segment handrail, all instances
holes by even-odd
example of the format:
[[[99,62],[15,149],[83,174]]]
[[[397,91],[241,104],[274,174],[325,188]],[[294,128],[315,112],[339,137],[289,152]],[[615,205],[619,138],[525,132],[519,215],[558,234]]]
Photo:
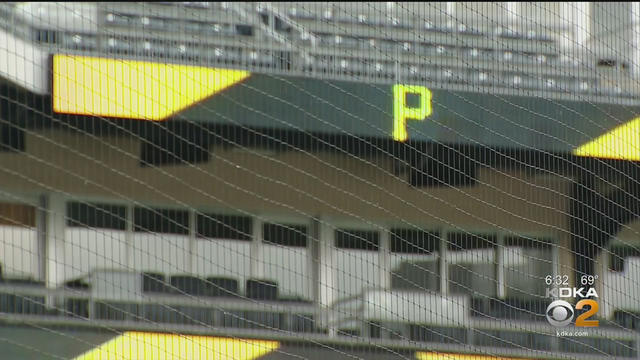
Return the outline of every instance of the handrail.
[[[147,304],[193,306],[216,311],[253,311],[285,314],[311,314],[315,316],[316,328],[318,324],[324,325],[329,331],[325,334],[315,332],[299,334],[294,331],[273,329],[247,329],[226,327],[222,330],[219,325],[209,325],[162,323],[145,320],[135,313],[121,320],[76,316],[71,313],[66,316],[45,314],[21,314],[0,312],[0,323],[29,324],[38,323],[52,325],[77,325],[142,330],[185,331],[192,333],[215,333],[221,331],[227,334],[239,334],[262,337],[285,338],[304,341],[312,338],[322,342],[345,343],[362,342],[362,337],[351,338],[338,336],[338,325],[353,321],[362,330],[368,326],[368,320],[359,315],[360,305],[342,317],[336,317],[335,308],[361,299],[362,294],[348,297],[335,302],[331,309],[323,311],[315,304],[279,304],[275,301],[255,302],[240,298],[228,299],[184,296],[184,295],[145,294],[143,300],[129,301],[123,298],[124,303],[143,305]],[[85,300],[89,302],[87,308],[94,309],[96,304],[102,301],[98,298],[92,297],[89,291],[60,288],[51,289],[40,286],[0,283],[0,295],[20,296],[39,296],[45,299],[52,297],[56,298],[58,304],[64,304],[66,300]],[[528,332],[533,331],[540,334],[555,334],[556,328],[544,322],[492,319],[472,318],[463,324],[447,326],[462,328],[472,331],[490,331]],[[590,330],[587,338],[602,338],[634,342],[637,354],[640,344],[640,332],[608,327],[608,322],[602,321],[601,327]],[[411,348],[416,346],[423,347],[428,343],[416,340],[407,340],[412,337],[407,333],[404,340],[391,340],[367,338],[370,343],[385,343],[395,347]],[[530,351],[508,348],[512,355],[521,350],[523,356],[531,356]],[[453,344],[440,344],[435,349],[454,348],[460,350]],[[116,304],[121,302],[114,300],[105,300],[106,304]],[[321,317],[322,313],[328,316],[327,322],[323,324]],[[468,349],[469,344],[458,344],[457,347]],[[478,349],[487,347],[478,344]],[[533,349],[538,353],[544,349]]]

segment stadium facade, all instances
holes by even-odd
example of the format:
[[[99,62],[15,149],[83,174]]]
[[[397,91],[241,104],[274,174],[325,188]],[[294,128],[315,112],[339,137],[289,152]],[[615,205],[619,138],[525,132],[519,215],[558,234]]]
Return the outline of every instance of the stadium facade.
[[[640,102],[636,76],[638,39],[634,32],[636,4],[520,3],[193,3],[8,3],[0,5],[0,166],[2,170],[0,215],[0,348],[14,358],[91,358],[154,341],[199,344],[205,353],[228,345],[251,358],[419,358],[639,359],[640,273],[638,179]],[[548,319],[548,306],[563,295],[548,296],[550,288],[595,288],[597,327],[570,327],[582,336],[560,336]],[[566,298],[572,315],[581,298]],[[613,25],[622,29],[614,35],[604,30]]]

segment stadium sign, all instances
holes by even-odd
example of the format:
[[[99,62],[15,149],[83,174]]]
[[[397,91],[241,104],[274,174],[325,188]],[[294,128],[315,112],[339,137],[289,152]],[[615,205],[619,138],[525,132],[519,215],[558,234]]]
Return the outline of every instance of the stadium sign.
[[[432,114],[432,94],[430,90],[424,86],[408,85],[403,85],[399,84],[393,86],[393,112],[394,116],[393,129],[393,139],[399,141],[406,141],[408,137],[406,127],[406,123],[408,119],[422,121]],[[418,97],[418,107],[410,107],[407,103],[407,95],[413,95]]]
[[[505,148],[521,148],[594,157],[640,160],[640,106],[600,103],[583,100],[560,100],[542,97],[437,89],[427,84],[375,84],[360,82],[250,73],[240,70],[68,55],[53,55],[53,107],[55,112],[157,121],[183,121],[235,125],[245,127],[346,135],[370,138],[392,138],[398,141],[416,140],[452,144],[465,144]]]

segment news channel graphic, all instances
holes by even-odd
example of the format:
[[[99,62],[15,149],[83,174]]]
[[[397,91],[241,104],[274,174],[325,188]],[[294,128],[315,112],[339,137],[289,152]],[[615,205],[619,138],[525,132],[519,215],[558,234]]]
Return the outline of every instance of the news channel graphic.
[[[569,284],[569,275],[546,275],[544,280],[547,287],[545,293],[546,298],[554,299],[546,309],[545,314],[547,321],[552,325],[559,328],[568,327],[573,323],[576,328],[590,328],[599,326],[599,320],[591,319],[598,313],[599,307],[599,297],[596,289],[594,285],[599,275],[584,275],[580,276],[580,287],[571,287]],[[572,335],[572,333],[563,332],[559,335]],[[584,332],[576,332],[577,336]]]

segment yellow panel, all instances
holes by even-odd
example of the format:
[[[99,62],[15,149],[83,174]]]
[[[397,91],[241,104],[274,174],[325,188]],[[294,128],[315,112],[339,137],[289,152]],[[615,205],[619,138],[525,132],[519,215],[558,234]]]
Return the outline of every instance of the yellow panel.
[[[574,154],[580,156],[584,156],[605,158],[640,161],[640,118],[637,118],[616,128],[581,146],[574,150]]]
[[[203,360],[249,360],[258,358],[275,350],[281,345],[275,341],[224,338],[205,336],[177,335],[173,334],[140,332],[125,332],[125,333],[74,359],[77,360],[159,360],[182,359],[188,360],[192,359]]]
[[[415,357],[419,360],[525,360],[522,358],[499,357],[484,355],[479,355],[457,354],[448,353],[426,352],[417,352]]]
[[[214,94],[247,78],[250,74],[245,71],[172,64],[165,64],[140,61],[65,55],[53,55],[53,110],[62,113],[141,119],[158,121],[178,112]]]

